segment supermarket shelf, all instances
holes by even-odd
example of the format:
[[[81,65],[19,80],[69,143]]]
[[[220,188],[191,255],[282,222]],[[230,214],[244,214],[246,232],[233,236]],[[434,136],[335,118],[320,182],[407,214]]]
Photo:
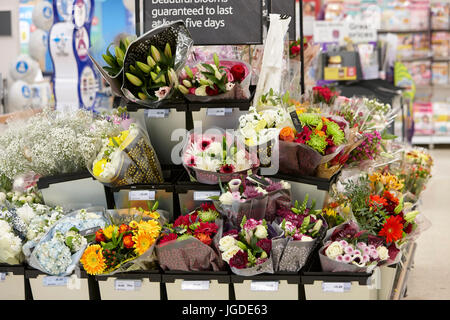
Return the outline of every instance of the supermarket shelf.
[[[429,32],[429,29],[425,29],[421,30],[415,29],[417,30],[378,30],[377,32],[382,34],[385,33],[397,33],[395,34],[402,33],[425,33]]]
[[[443,144],[450,144],[450,136],[414,136],[412,140],[412,144],[419,145],[424,145]]]

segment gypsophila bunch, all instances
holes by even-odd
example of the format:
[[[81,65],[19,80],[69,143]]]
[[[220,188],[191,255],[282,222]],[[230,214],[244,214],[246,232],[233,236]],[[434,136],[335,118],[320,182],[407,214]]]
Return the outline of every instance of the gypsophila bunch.
[[[16,121],[9,123],[8,127],[0,138],[0,173],[11,179],[23,173],[32,171],[41,176],[46,176],[84,170],[87,161],[93,157],[97,146],[103,137],[119,132],[120,124],[114,122],[103,117],[95,117],[91,112],[84,110],[78,110],[74,112],[62,113],[47,108],[42,112],[24,121]]]

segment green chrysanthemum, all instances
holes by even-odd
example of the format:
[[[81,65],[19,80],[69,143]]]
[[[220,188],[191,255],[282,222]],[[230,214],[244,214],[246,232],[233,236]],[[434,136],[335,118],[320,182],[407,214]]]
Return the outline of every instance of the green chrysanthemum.
[[[310,141],[309,139],[306,143],[308,145],[312,148],[323,154],[328,144],[325,136],[321,136],[314,134],[313,133],[310,137]]]
[[[338,124],[332,121],[329,121],[327,124],[327,128],[326,133],[331,136],[332,136],[332,139],[337,146],[341,145],[345,140],[345,135],[343,131],[340,128]]]
[[[310,113],[303,113],[299,115],[299,119],[300,121],[303,126],[316,127],[321,121],[321,119],[319,115]]]
[[[203,211],[198,213],[199,218],[204,222],[213,222],[219,217],[219,213],[216,211],[209,210],[207,211]]]

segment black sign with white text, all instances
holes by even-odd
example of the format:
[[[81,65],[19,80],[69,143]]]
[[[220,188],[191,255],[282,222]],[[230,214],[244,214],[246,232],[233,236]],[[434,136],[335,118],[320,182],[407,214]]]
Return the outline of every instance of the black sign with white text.
[[[262,0],[144,0],[144,32],[148,31],[163,24],[167,24],[174,21],[180,20],[184,21],[194,40],[195,45],[227,45],[250,44],[262,44],[263,32]]]

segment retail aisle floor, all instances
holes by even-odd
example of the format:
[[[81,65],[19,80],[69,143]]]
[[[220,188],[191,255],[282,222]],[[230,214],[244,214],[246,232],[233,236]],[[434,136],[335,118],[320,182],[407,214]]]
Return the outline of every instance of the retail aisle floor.
[[[434,166],[432,172],[432,177],[427,188],[423,193],[421,210],[424,214],[431,222],[431,227],[422,234],[417,240],[417,247],[414,262],[414,266],[409,275],[407,289],[407,297],[404,299],[425,300],[433,300],[450,299],[450,233],[449,229],[450,223],[450,149],[435,149],[431,151],[434,160]]]

